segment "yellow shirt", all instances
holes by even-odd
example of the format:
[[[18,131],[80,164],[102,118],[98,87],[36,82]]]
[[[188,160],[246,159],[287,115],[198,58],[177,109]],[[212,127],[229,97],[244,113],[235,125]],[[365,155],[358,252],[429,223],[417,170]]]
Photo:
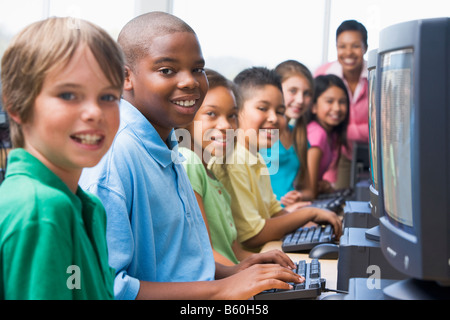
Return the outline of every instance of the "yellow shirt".
[[[263,228],[265,224],[265,220],[270,218],[275,214],[282,210],[281,205],[273,192],[271,185],[269,172],[264,160],[259,153],[255,155],[251,153],[241,144],[237,143],[232,157],[228,158],[225,165],[220,164],[213,159],[209,166],[216,176],[223,184],[231,196],[231,207],[233,216],[237,230],[239,242],[244,242],[258,234]]]

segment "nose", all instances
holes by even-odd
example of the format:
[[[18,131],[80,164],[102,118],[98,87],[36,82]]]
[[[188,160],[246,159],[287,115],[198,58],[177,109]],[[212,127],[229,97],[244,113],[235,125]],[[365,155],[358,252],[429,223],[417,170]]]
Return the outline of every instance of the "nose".
[[[220,116],[218,120],[216,125],[216,129],[222,130],[231,129],[232,129],[232,125],[231,124],[226,116]]]
[[[186,89],[185,88],[189,89],[193,89],[199,86],[199,82],[196,78],[194,74],[191,72],[188,71],[184,72],[179,72],[179,76],[180,78],[178,82],[178,87],[182,89]]]
[[[267,121],[271,123],[276,123],[278,122],[278,118],[275,110],[269,110],[268,115]]]
[[[303,104],[304,100],[304,94],[301,92],[300,92],[296,94],[295,99],[296,103],[301,104]]]
[[[97,102],[95,101],[86,101],[83,106],[82,108],[82,112],[81,117],[83,121],[99,121],[101,118],[103,113],[101,108]]]

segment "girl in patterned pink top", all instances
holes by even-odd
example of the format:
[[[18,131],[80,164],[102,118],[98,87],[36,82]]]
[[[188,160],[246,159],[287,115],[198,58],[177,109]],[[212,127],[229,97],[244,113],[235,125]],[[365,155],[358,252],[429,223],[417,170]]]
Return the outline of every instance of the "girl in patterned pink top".
[[[306,113],[307,123],[307,135],[310,146],[307,153],[308,169],[311,185],[318,193],[332,192],[333,188],[330,182],[324,179],[324,173],[332,166],[336,166],[340,155],[341,146],[346,146],[346,133],[349,120],[349,98],[344,82],[338,77],[332,74],[319,76],[315,78],[315,93],[313,101],[313,106]]]

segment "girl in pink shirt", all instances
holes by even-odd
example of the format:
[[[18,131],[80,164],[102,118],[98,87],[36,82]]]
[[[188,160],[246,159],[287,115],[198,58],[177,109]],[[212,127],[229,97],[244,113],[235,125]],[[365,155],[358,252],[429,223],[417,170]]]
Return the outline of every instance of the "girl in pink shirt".
[[[313,106],[306,112],[307,126],[307,134],[310,147],[307,154],[308,169],[311,185],[317,193],[324,193],[333,191],[331,184],[323,178],[325,173],[329,168],[337,165],[341,150],[341,146],[347,147],[347,139],[346,135],[349,118],[349,97],[344,82],[338,77],[332,74],[319,76],[315,78],[315,92],[313,102]]]

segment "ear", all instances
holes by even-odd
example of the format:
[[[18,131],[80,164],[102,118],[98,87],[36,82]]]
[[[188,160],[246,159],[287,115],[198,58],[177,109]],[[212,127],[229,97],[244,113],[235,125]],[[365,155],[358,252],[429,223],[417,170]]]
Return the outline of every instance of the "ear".
[[[24,124],[22,122],[22,121],[21,117],[15,112],[8,111],[8,117],[14,121],[16,123],[20,125]]]
[[[318,113],[317,112],[317,103],[314,103],[311,108],[311,112],[314,114]]]
[[[132,72],[132,71],[129,66],[125,66],[124,70],[125,74],[124,91],[132,91],[133,89]]]

